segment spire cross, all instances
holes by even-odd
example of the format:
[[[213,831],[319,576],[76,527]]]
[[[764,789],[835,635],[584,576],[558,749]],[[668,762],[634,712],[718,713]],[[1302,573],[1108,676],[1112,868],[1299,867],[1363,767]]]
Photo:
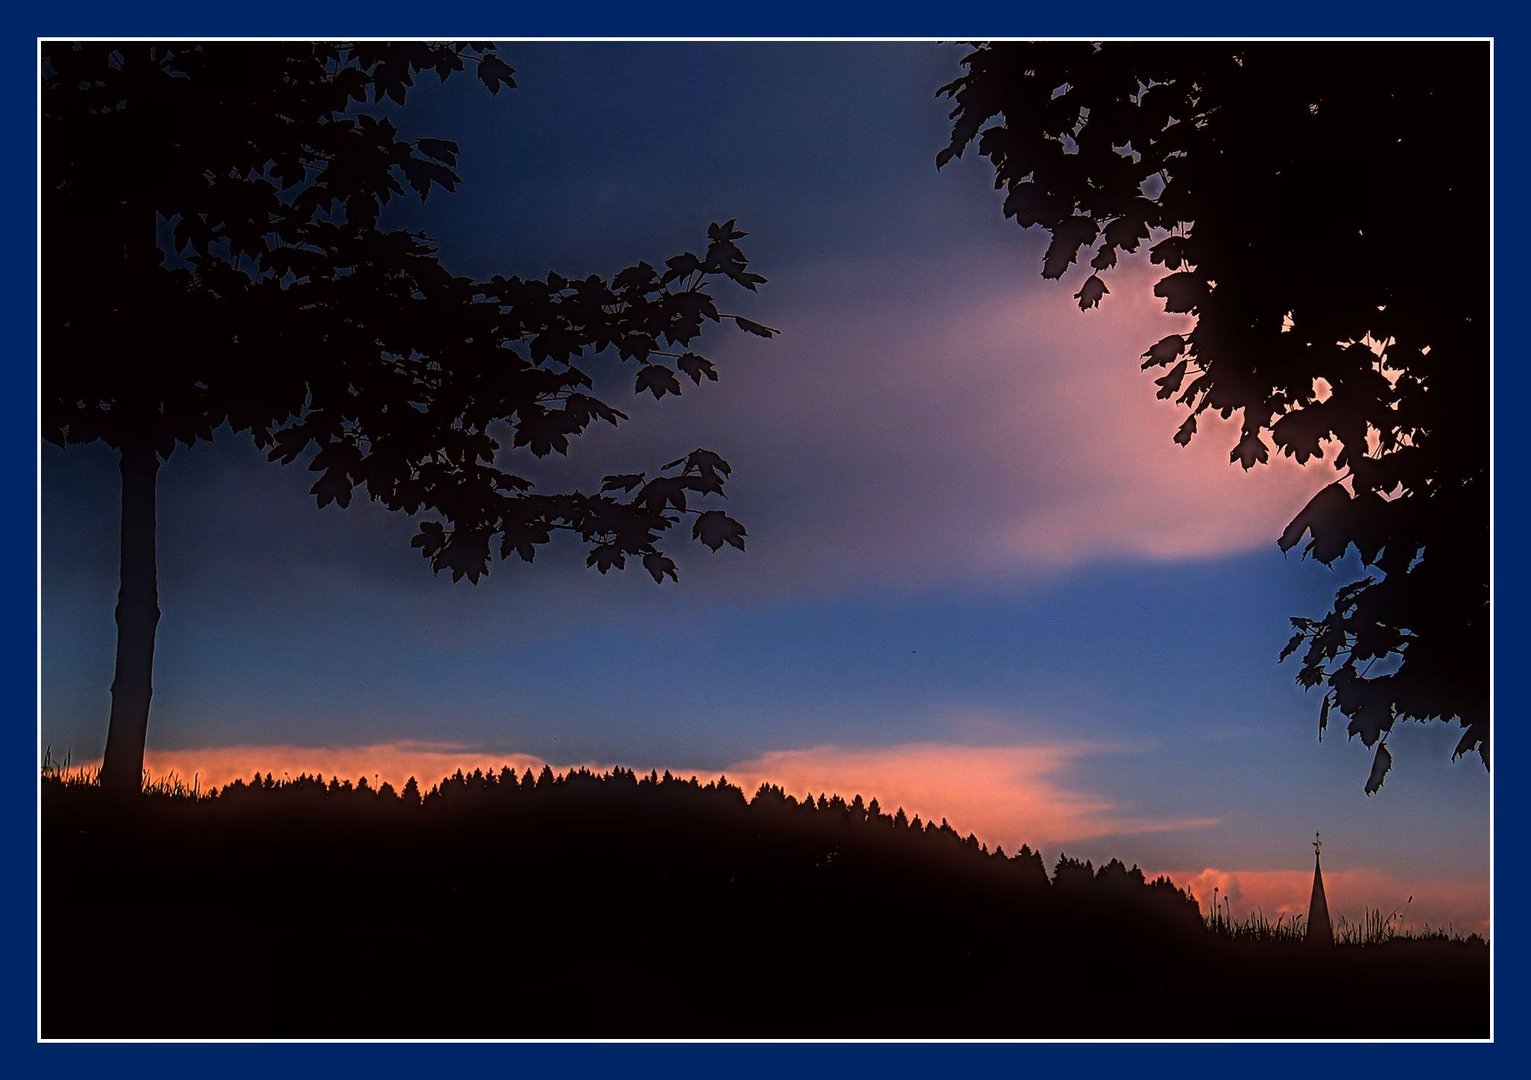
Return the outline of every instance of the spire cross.
[[[1315,834],[1315,839],[1312,843],[1315,849],[1316,855],[1321,854],[1322,848],[1322,843],[1320,837],[1320,833],[1316,831]]]

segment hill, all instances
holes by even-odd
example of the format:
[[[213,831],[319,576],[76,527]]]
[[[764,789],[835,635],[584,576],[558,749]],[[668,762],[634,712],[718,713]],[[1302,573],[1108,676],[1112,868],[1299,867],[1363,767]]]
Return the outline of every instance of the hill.
[[[422,793],[308,778],[235,784],[207,798],[165,792],[116,809],[96,787],[45,777],[42,796],[42,1030],[45,1037],[773,1037],[1487,1037],[1489,1012],[1489,951],[1480,940],[1403,940],[1314,951],[1289,940],[1237,940],[1209,929],[1192,897],[1115,860],[1099,868],[1060,856],[1050,877],[1038,851],[990,852],[973,837],[836,796],[801,801],[765,785],[750,799],[728,781],[544,772],[457,775]]]

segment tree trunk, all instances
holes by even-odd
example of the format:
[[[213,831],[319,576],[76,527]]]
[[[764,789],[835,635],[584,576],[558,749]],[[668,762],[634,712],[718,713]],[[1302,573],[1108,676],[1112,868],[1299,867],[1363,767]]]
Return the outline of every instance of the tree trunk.
[[[119,797],[141,792],[146,734],[152,687],[152,671],[156,629],[159,618],[156,554],[156,484],[159,461],[156,451],[147,445],[124,444],[121,451],[122,496],[119,595],[116,610],[117,635],[116,664],[108,735],[100,778],[103,789]]]

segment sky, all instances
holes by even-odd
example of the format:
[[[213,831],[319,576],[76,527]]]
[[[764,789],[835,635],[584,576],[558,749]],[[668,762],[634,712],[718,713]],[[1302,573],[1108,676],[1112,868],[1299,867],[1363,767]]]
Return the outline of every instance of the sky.
[[[478,586],[436,578],[408,542],[414,524],[371,503],[316,509],[306,469],[269,464],[245,437],[178,449],[159,475],[160,622],[147,768],[212,784],[259,771],[434,780],[459,767],[617,765],[865,797],[976,833],[988,843],[1132,863],[1269,916],[1306,909],[1314,831],[1322,831],[1330,909],[1357,921],[1368,906],[1418,924],[1488,928],[1489,776],[1475,759],[1450,762],[1454,728],[1409,724],[1389,738],[1396,764],[1379,794],[1362,794],[1371,754],[1337,727],[1317,741],[1318,698],[1295,685],[1295,660],[1276,664],[1293,615],[1320,615],[1357,566],[1326,568],[1276,549],[1282,526],[1327,479],[1326,465],[1280,461],[1246,474],[1228,460],[1236,432],[1208,424],[1186,449],[1171,442],[1181,411],[1158,399],[1138,355],[1185,322],[1159,310],[1147,265],[1121,268],[1101,309],[1082,314],[1072,298],[1083,275],[1039,278],[1045,239],[1003,220],[988,163],[973,157],[934,169],[950,125],[935,89],[958,74],[959,46],[751,44],[507,45],[519,88],[492,98],[471,80],[423,84],[397,118],[406,135],[454,137],[462,146],[460,192],[390,209],[387,223],[428,230],[456,274],[603,274],[704,246],[707,223],[736,218],[753,268],[770,279],[756,295],[719,284],[719,307],[782,329],[770,342],[716,326],[699,341],[722,378],[661,402],[632,398],[629,368],[606,389],[631,422],[592,430],[567,459],[526,466],[540,482],[595,488],[604,472],[648,470],[701,445],[732,462],[727,511],[749,528],[747,552],[677,545],[680,584],[588,570],[577,547],[552,544],[532,565],[499,562]],[[43,447],[41,747],[77,764],[98,760],[105,740],[115,634],[117,467],[108,449]]]

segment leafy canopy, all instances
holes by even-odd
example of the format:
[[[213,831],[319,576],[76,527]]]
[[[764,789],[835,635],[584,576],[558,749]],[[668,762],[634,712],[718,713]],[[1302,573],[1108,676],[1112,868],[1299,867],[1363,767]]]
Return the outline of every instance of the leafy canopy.
[[[749,270],[733,221],[710,226],[703,255],[683,251],[657,268],[643,261],[612,276],[468,279],[445,270],[426,234],[380,225],[380,213],[394,197],[456,190],[459,146],[446,138],[403,139],[379,103],[403,104],[417,79],[471,71],[492,94],[515,86],[512,69],[489,44],[165,45],[92,43],[46,45],[43,76],[44,294],[43,436],[54,444],[150,445],[162,458],[229,425],[285,464],[307,457],[317,504],[347,506],[358,489],[390,509],[426,516],[412,542],[437,570],[476,582],[495,555],[527,560],[560,529],[577,534],[588,547],[587,563],[602,572],[638,561],[657,583],[678,576],[659,539],[690,513],[693,538],[711,548],[744,546],[745,528],[721,512],[692,505],[723,490],[730,466],[712,450],[695,449],[656,472],[608,477],[598,492],[541,493],[507,464],[515,450],[562,454],[595,421],[616,425],[627,416],[595,395],[592,362],[635,364],[634,392],[661,398],[718,376],[713,364],[690,348],[707,323],[730,319],[746,332],[770,338],[772,328],[719,311],[708,287],[723,278],[752,291],[766,279]]]
[[[1109,44],[981,44],[963,59],[966,73],[939,91],[954,101],[952,141],[936,158],[939,168],[973,144],[992,162],[1006,217],[1051,234],[1041,274],[1057,280],[1078,264],[1080,309],[1099,307],[1120,257],[1141,251],[1165,272],[1153,287],[1168,311],[1194,316],[1194,329],[1150,346],[1142,367],[1164,369],[1157,393],[1188,410],[1173,439],[1185,446],[1207,410],[1242,421],[1231,459],[1246,469],[1268,462],[1272,449],[1301,461],[1331,457],[1340,474],[1291,521],[1278,543],[1331,566],[1353,549],[1363,575],[1339,588],[1326,616],[1292,618],[1295,631],[1281,658],[1303,649],[1297,681],[1321,689],[1320,738],[1334,709],[1349,718],[1348,733],[1377,748],[1366,793],[1377,791],[1392,759],[1385,740],[1398,719],[1457,720],[1464,730],[1453,757],[1475,750],[1489,763],[1489,443],[1487,433],[1489,370],[1487,46],[1479,44]]]

